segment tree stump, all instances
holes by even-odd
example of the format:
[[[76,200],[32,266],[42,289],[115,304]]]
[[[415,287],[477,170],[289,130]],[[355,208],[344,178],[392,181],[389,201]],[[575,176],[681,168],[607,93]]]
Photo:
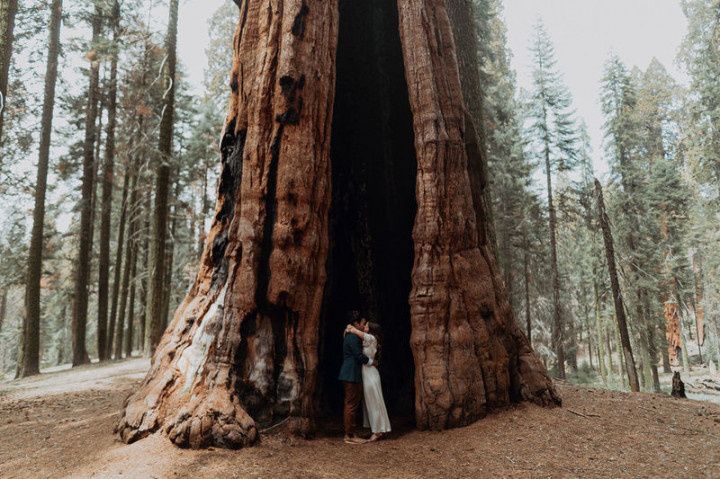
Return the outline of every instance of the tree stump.
[[[687,398],[685,391],[685,386],[681,378],[680,372],[676,371],[673,375],[672,384],[672,389],[671,396],[676,398],[680,398],[684,399]]]

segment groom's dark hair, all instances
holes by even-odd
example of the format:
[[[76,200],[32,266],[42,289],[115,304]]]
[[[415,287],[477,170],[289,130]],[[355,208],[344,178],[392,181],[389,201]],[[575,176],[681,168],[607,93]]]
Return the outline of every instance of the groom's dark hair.
[[[356,324],[361,322],[363,320],[362,316],[359,311],[355,310],[349,310],[347,314],[347,321],[352,324]]]

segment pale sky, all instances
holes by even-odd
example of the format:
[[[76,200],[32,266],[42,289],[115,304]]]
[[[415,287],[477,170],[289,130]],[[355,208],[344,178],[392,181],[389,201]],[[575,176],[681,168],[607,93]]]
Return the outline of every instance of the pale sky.
[[[534,24],[541,17],[556,47],[558,67],[563,73],[565,82],[570,89],[578,115],[587,123],[592,140],[596,169],[601,175],[607,169],[602,159],[602,116],[599,103],[599,90],[603,67],[610,51],[614,50],[628,65],[645,69],[654,56],[680,81],[685,81],[685,74],[675,65],[675,57],[686,30],[686,20],[681,10],[679,0],[505,0],[505,17],[508,30],[508,41],[514,56],[512,64],[518,75],[519,86],[528,89],[531,85],[531,63],[528,51]],[[179,54],[193,85],[200,91],[205,65],[205,51],[208,41],[207,28],[203,27],[212,13],[226,0],[184,0],[181,4],[179,42]]]
[[[602,159],[603,119],[600,104],[600,85],[604,64],[611,51],[615,51],[627,65],[646,69],[653,57],[657,58],[678,81],[685,83],[688,76],[675,64],[675,58],[686,31],[687,23],[681,9],[679,0],[505,0],[505,18],[508,31],[508,42],[514,56],[512,65],[518,75],[519,87],[531,89],[531,59],[528,48],[531,43],[534,23],[541,17],[555,45],[559,69],[563,74],[565,83],[571,91],[578,116],[585,120],[591,136],[596,173],[606,173],[607,167]]]

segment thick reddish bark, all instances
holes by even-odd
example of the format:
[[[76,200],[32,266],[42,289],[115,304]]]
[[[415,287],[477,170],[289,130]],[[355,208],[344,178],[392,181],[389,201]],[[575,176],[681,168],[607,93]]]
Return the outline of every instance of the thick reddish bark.
[[[664,304],[664,315],[666,326],[666,337],[668,345],[668,354],[671,365],[676,365],[680,364],[680,360],[679,353],[683,347],[682,340],[682,335],[678,310],[678,305],[673,301],[669,301]]]
[[[227,447],[239,447],[254,443],[259,437],[254,421],[247,413],[238,391],[245,391],[244,403],[272,401],[294,418],[290,425],[299,432],[310,432],[313,413],[312,397],[316,381],[318,328],[325,276],[324,262],[328,246],[327,223],[330,189],[329,142],[334,85],[334,60],[337,31],[336,3],[318,0],[306,2],[243,2],[236,36],[230,107],[222,142],[223,164],[215,216],[206,244],[197,280],[173,319],[154,356],[152,368],[140,390],[129,398],[117,431],[128,443],[162,427],[176,444],[193,447],[215,444]]]
[[[162,428],[177,445],[242,447],[258,440],[256,420],[265,422],[287,417],[290,431],[306,435],[313,431],[319,389],[318,370],[340,365],[319,363],[319,350],[328,322],[320,323],[326,299],[326,264],[330,256],[331,142],[339,20],[338,0],[240,1],[240,20],[235,38],[230,107],[221,146],[223,162],[215,216],[207,239],[197,279],[160,342],[144,384],[128,400],[116,431],[128,443]],[[467,424],[484,415],[489,408],[527,399],[547,406],[561,403],[546,371],[515,322],[490,246],[484,239],[472,196],[468,165],[465,115],[450,23],[442,0],[399,0],[398,7],[401,40],[417,160],[415,171],[417,212],[414,229],[414,265],[404,273],[413,280],[409,301],[415,374],[415,413],[418,427],[437,429]],[[360,13],[363,23],[388,6],[380,2],[342,11]],[[332,170],[346,168],[350,159],[333,153]],[[368,220],[372,207],[357,204],[356,221]],[[384,265],[375,263],[356,273],[376,276]],[[345,38],[343,68],[357,43]],[[356,278],[358,283],[372,291],[378,278]],[[347,69],[338,89],[358,80]],[[383,44],[384,30],[372,40]],[[385,127],[379,135],[397,130]]]
[[[544,368],[516,323],[490,245],[480,237],[472,198],[465,146],[465,115],[450,23],[442,0],[399,0],[398,5],[411,108],[413,112],[418,169],[416,191],[418,208],[413,235],[415,247],[415,262],[412,273],[413,287],[410,298],[412,329],[411,342],[415,361],[416,419],[418,427],[437,429],[468,424],[484,415],[488,408],[507,404],[514,400],[528,400],[547,405],[559,404],[560,400]]]

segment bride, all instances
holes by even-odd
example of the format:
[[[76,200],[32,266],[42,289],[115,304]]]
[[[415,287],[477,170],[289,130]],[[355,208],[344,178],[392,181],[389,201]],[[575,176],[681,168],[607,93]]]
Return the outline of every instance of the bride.
[[[381,384],[380,375],[375,365],[377,361],[376,357],[378,350],[378,337],[380,329],[379,324],[363,322],[362,330],[351,325],[347,326],[346,333],[355,334],[363,340],[363,354],[371,360],[372,366],[362,365],[362,378],[365,408],[365,426],[371,428],[373,435],[367,440],[371,442],[376,441],[382,438],[384,434],[391,431],[391,426],[383,396]]]

